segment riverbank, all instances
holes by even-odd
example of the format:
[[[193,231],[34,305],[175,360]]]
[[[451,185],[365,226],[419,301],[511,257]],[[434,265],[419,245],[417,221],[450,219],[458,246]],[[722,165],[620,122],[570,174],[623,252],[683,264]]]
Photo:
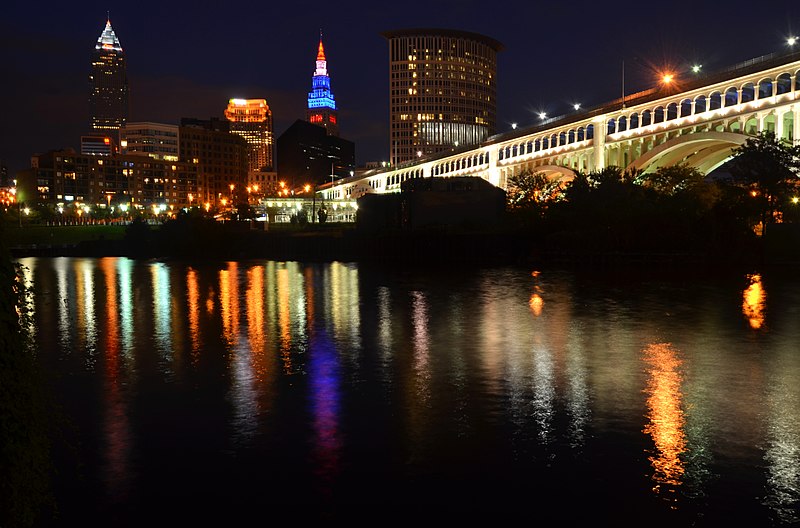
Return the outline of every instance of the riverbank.
[[[768,262],[791,265],[800,262],[791,237],[775,235],[768,244],[764,241],[739,247],[732,245],[702,250],[666,250],[632,251],[577,244],[560,244],[558,238],[517,230],[503,230],[463,232],[442,230],[364,232],[351,225],[301,226],[287,225],[273,230],[253,229],[249,223],[229,224],[222,225],[184,226],[181,230],[144,225],[129,230],[124,226],[80,226],[29,227],[10,231],[12,257],[91,257],[120,256],[141,259],[229,260],[264,259],[283,261],[360,261],[422,265],[439,263],[450,264],[520,264],[544,267],[571,267],[586,268],[620,266],[647,267],[746,266]]]

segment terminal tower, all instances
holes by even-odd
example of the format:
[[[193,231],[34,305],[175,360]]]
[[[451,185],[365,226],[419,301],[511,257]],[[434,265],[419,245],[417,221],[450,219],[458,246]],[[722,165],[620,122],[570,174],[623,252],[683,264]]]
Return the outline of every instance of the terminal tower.
[[[326,129],[328,135],[338,137],[338,123],[335,99],[330,87],[330,77],[327,71],[327,63],[321,33],[316,61],[316,67],[312,81],[312,90],[308,95],[308,104],[306,120],[311,123],[321,126]]]

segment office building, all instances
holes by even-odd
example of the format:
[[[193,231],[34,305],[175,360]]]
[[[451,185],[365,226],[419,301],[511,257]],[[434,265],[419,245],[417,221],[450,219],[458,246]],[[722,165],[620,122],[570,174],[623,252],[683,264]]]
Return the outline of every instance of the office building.
[[[306,120],[310,123],[323,127],[330,136],[339,136],[337,109],[334,96],[331,91],[330,78],[327,69],[327,63],[321,35],[320,36],[315,71],[312,80],[312,91],[308,93],[308,104]]]
[[[243,137],[249,146],[249,171],[271,170],[273,166],[273,132],[272,113],[265,99],[230,99],[224,114],[230,123],[230,131]]]
[[[179,157],[179,127],[175,125],[149,122],[128,122],[120,128],[120,142],[121,152],[125,154],[141,154],[157,159],[163,159],[169,161],[177,161]]]
[[[301,189],[307,184],[315,186],[331,182],[351,175],[355,168],[355,146],[353,142],[327,134],[325,128],[297,119],[277,140],[278,177],[288,185],[290,189]]]
[[[122,203],[135,208],[149,208],[155,205],[171,210],[189,206],[197,199],[197,164],[190,162],[173,162],[136,155],[115,154],[108,156],[85,155],[77,153],[72,149],[64,149],[31,156],[31,169],[20,173],[36,191],[38,203],[85,204],[91,207],[97,205],[107,207]]]
[[[212,206],[219,206],[223,197],[228,201],[236,197],[241,198],[243,190],[248,184],[249,153],[250,148],[246,140],[240,135],[231,133],[231,122],[215,118],[204,120],[192,118],[182,118],[179,130],[179,157],[181,161],[193,163],[197,166],[198,182],[198,203],[208,203]]]
[[[92,67],[89,79],[90,83],[90,126],[93,132],[105,133],[118,130],[126,122],[129,112],[129,89],[126,70],[126,61],[124,52],[109,20],[97,41],[92,56]]]
[[[444,29],[404,29],[381,33],[389,43],[390,79],[390,163],[394,165],[430,154],[479,143],[496,132],[496,56],[503,46],[494,39],[474,33]]]
[[[95,135],[81,136],[80,143],[80,152],[84,155],[107,156],[117,153],[116,142],[112,136],[112,135],[107,134],[105,135]]]

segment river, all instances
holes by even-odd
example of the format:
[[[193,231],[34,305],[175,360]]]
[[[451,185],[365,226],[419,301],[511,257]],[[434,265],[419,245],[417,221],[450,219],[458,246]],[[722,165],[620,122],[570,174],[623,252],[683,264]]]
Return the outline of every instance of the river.
[[[19,259],[32,286],[34,348],[57,413],[59,435],[54,483],[60,507],[56,526],[75,522],[113,526],[194,522],[236,524],[277,519],[379,522],[441,518],[537,523],[699,526],[791,526],[800,524],[800,282],[790,270],[574,271],[495,266],[419,266],[409,269],[381,264],[238,261],[217,264],[64,257]]]

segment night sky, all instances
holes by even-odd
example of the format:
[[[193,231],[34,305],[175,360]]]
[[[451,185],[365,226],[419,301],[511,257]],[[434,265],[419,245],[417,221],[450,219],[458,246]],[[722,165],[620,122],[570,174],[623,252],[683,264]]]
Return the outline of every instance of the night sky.
[[[88,132],[88,80],[91,52],[105,24],[107,10],[127,57],[131,99],[131,121],[152,121],[177,124],[181,117],[222,117],[229,98],[266,98],[273,112],[275,138],[304,114],[313,72],[319,33],[322,29],[332,87],[339,108],[340,136],[356,143],[357,164],[388,159],[388,45],[380,32],[405,28],[447,28],[477,32],[500,41],[506,48],[498,56],[498,132],[509,130],[513,121],[522,126],[536,123],[538,110],[552,116],[568,113],[575,101],[588,108],[621,96],[624,61],[626,94],[651,87],[656,79],[655,71],[667,66],[688,76],[689,65],[698,61],[708,72],[786,48],[785,37],[800,32],[800,2],[707,1],[527,2],[456,0],[430,0],[423,2],[286,2],[241,0],[236,2],[15,2],[0,9],[0,160],[12,173],[29,166],[30,154],[65,147],[79,148],[79,135]]]

